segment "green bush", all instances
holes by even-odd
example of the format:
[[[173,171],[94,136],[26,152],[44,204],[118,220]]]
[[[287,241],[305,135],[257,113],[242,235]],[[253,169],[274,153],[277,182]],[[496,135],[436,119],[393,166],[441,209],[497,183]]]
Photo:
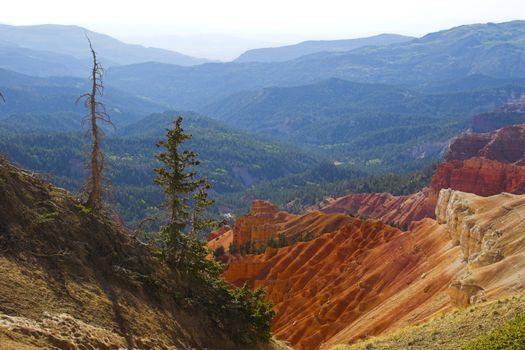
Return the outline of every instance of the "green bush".
[[[496,350],[503,349],[507,350],[516,349],[525,349],[525,316],[518,316],[510,321],[486,335],[478,338],[465,345],[462,350]]]
[[[265,299],[266,294],[262,288],[252,290],[246,286],[239,288],[233,288],[228,291],[232,299],[232,304],[239,308],[243,312],[245,317],[250,328],[249,331],[254,334],[261,341],[268,342],[272,336],[271,331],[272,320],[275,314],[271,304],[266,302]]]
[[[225,254],[225,250],[223,246],[221,245],[215,249],[213,254],[215,258],[218,258],[224,255]]]

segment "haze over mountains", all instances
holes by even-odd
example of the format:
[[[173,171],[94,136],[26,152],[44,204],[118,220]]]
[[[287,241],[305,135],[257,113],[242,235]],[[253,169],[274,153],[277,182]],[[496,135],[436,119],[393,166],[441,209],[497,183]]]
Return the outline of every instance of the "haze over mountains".
[[[85,76],[90,64],[90,53],[86,48],[86,35],[90,39],[99,52],[99,58],[104,63],[105,67],[152,61],[187,66],[208,62],[208,60],[188,56],[177,52],[156,48],[124,43],[107,35],[94,32],[78,26],[48,25],[22,26],[13,26],[0,24],[0,67],[31,75],[41,76],[64,75]]]
[[[415,38],[394,34],[380,34],[380,35],[364,38],[341,40],[327,40],[307,41],[296,44],[279,47],[255,49],[249,50],[238,57],[234,62],[277,62],[290,60],[298,58],[302,56],[319,52],[333,52],[348,51],[362,47],[369,46],[377,46],[410,41]]]
[[[207,142],[221,128],[220,138],[227,150],[218,158],[228,166],[211,167],[217,159],[210,160],[206,171],[215,184],[219,195],[231,195],[239,191],[259,191],[252,186],[267,186],[274,180],[286,184],[321,184],[370,174],[379,175],[386,171],[417,171],[439,159],[450,138],[469,127],[474,114],[491,111],[525,93],[525,21],[506,22],[463,26],[429,34],[421,38],[386,35],[360,39],[306,42],[286,47],[249,51],[234,62],[219,63],[184,57],[172,52],[125,44],[106,35],[88,32],[102,62],[106,68],[104,101],[118,129],[116,133],[108,129],[115,169],[126,163],[138,171],[127,171],[126,180],[116,172],[113,176],[116,182],[146,189],[150,185],[153,163],[144,161],[144,154],[153,155],[153,146],[166,124],[158,125],[158,132],[145,132],[154,129],[159,113],[169,110],[187,111],[191,130],[198,130],[195,141],[200,151],[211,156]],[[12,144],[4,151],[25,165],[59,175],[61,185],[76,189],[81,152],[68,152],[68,170],[58,160],[59,154],[46,164],[36,160],[36,154],[45,154],[52,138],[62,145],[71,144],[82,145],[80,122],[85,113],[83,106],[75,104],[77,97],[87,90],[89,52],[83,28],[73,26],[45,25],[22,27],[0,26],[0,89],[8,102],[0,110],[0,130],[8,134]],[[159,195],[149,196],[144,207],[154,207]],[[240,146],[255,135],[259,141],[254,147]],[[25,141],[36,145],[31,149],[23,148],[20,133]],[[274,163],[277,170],[273,175],[266,162]],[[242,205],[229,202],[229,209],[238,209]],[[257,59],[265,62],[242,62]],[[134,129],[132,138],[126,133]],[[193,117],[200,114],[197,124]]]
[[[187,109],[196,109],[237,92],[258,89],[271,86],[295,86],[309,84],[332,78],[372,83],[383,83],[418,87],[418,86],[450,80],[457,80],[475,74],[479,74],[502,78],[513,78],[525,76],[523,52],[524,45],[524,21],[459,27],[427,35],[422,38],[399,44],[361,48],[345,52],[322,52],[301,57],[290,61],[270,63],[223,63],[207,64],[191,67],[183,67],[153,63],[147,63],[118,67],[108,70],[108,82],[122,89],[150,97],[160,102],[170,102]]]

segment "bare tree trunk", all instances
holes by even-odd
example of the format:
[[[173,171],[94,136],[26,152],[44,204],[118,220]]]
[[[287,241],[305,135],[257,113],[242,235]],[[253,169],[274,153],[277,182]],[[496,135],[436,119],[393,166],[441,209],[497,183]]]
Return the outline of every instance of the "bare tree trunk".
[[[90,44],[93,57],[92,82],[92,91],[89,97],[91,130],[92,146],[90,161],[90,170],[91,174],[90,185],[90,191],[87,202],[87,205],[94,210],[100,210],[102,203],[101,176],[102,168],[102,164],[99,164],[100,160],[100,144],[99,131],[97,123],[96,104],[97,82],[96,78],[97,72],[97,63],[96,54]]]
[[[103,85],[102,81],[103,69],[97,59],[96,53],[89,38],[87,38],[92,55],[92,71],[90,76],[92,83],[91,88],[91,92],[83,95],[79,98],[85,98],[85,106],[89,109],[89,113],[86,117],[89,122],[91,135],[91,149],[89,167],[89,175],[85,187],[87,194],[87,198],[86,205],[94,211],[98,211],[102,209],[103,202],[102,199],[103,192],[102,181],[102,173],[104,166],[104,161],[100,143],[101,135],[101,131],[98,125],[98,119],[108,124],[113,125],[110,118],[107,114],[103,103],[97,101],[97,95],[101,96],[103,93]]]

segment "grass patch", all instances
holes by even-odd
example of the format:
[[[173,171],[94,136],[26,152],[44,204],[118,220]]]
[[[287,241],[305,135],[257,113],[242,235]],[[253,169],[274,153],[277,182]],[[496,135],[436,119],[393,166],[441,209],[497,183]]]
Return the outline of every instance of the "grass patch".
[[[52,223],[59,217],[59,213],[57,212],[49,212],[51,213],[47,213],[39,215],[36,218],[34,224],[38,226],[47,224]]]
[[[464,346],[462,350],[483,350],[516,349],[525,349],[525,315],[520,315],[509,321],[507,323],[484,336],[480,337]]]
[[[525,349],[524,341],[525,337],[525,294],[521,293],[510,297],[469,307],[464,309],[458,309],[439,315],[424,323],[395,330],[379,337],[373,337],[351,344],[344,344],[336,345],[332,350],[352,350],[387,349],[391,350],[412,349],[429,349],[452,350],[463,349],[467,350],[488,349]],[[513,341],[522,341],[521,345],[497,347],[488,347],[493,337],[498,337],[498,344],[507,344]]]

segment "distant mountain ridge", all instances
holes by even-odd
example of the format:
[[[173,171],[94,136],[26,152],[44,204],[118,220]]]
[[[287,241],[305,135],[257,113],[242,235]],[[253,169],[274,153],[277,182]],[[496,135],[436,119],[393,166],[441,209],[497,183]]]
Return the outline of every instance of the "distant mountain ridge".
[[[192,57],[173,51],[125,43],[108,35],[98,33],[78,26],[58,25],[15,26],[0,24],[0,67],[31,75],[41,76],[60,75],[85,75],[85,69],[89,67],[90,53],[87,45],[86,36],[90,38],[99,55],[100,60],[105,67],[153,61],[184,66],[188,66],[211,62],[206,59]]]
[[[388,127],[421,125],[425,122],[433,122],[453,119],[459,122],[479,110],[490,110],[525,92],[525,81],[512,81],[502,80],[499,85],[472,91],[459,91],[451,93],[425,94],[409,89],[391,85],[362,83],[333,78],[313,84],[291,87],[274,87],[253,91],[240,92],[201,109],[205,114],[245,130],[256,132],[263,132],[276,137],[320,144],[347,142],[351,140]]]
[[[305,41],[297,44],[278,47],[266,48],[260,48],[246,51],[233,61],[238,62],[278,62],[290,60],[298,58],[302,56],[320,52],[329,52],[348,51],[366,46],[371,46],[386,45],[405,42],[415,39],[414,37],[405,36],[396,34],[381,34],[374,36],[354,39],[332,40],[315,40]]]
[[[22,74],[0,68],[0,89],[7,102],[0,107],[0,123],[6,124],[10,121],[17,121],[16,127],[26,129],[46,129],[55,126],[62,130],[72,130],[80,128],[80,122],[86,113],[86,109],[82,103],[76,103],[78,97],[89,90],[89,80],[72,77],[35,77]],[[107,110],[116,126],[122,126],[136,121],[153,112],[159,112],[167,109],[165,105],[154,103],[145,98],[135,96],[115,88],[108,86],[100,100],[106,104]],[[50,123],[32,123],[40,117]]]
[[[9,46],[0,43],[0,68],[28,75],[41,77],[58,76],[85,76],[89,69],[89,64],[87,60],[78,59],[69,55],[65,55],[47,51],[38,51],[26,48]]]
[[[249,62],[217,63],[188,67],[182,67],[158,63],[146,63],[116,67],[109,70],[107,82],[128,91],[183,109],[199,110],[203,106],[239,92],[275,86],[286,87],[310,84],[333,78],[369,83],[381,83],[417,87],[442,81],[457,80],[476,74],[503,79],[525,78],[525,20],[496,24],[492,23],[458,27],[426,35],[422,38],[403,43],[384,46],[364,47],[350,51],[316,53],[285,62]]]
[[[407,168],[422,162],[429,163],[439,158],[449,139],[468,127],[472,114],[489,111],[525,93],[525,84],[511,84],[505,79],[497,86],[450,93],[426,94],[417,91],[393,85],[361,83],[332,78],[315,84],[292,87],[276,87],[238,93],[210,105],[201,110],[204,114],[225,122],[232,126],[282,141],[314,146],[326,152],[327,156],[342,162],[364,166],[375,163],[386,169],[402,164]]]

